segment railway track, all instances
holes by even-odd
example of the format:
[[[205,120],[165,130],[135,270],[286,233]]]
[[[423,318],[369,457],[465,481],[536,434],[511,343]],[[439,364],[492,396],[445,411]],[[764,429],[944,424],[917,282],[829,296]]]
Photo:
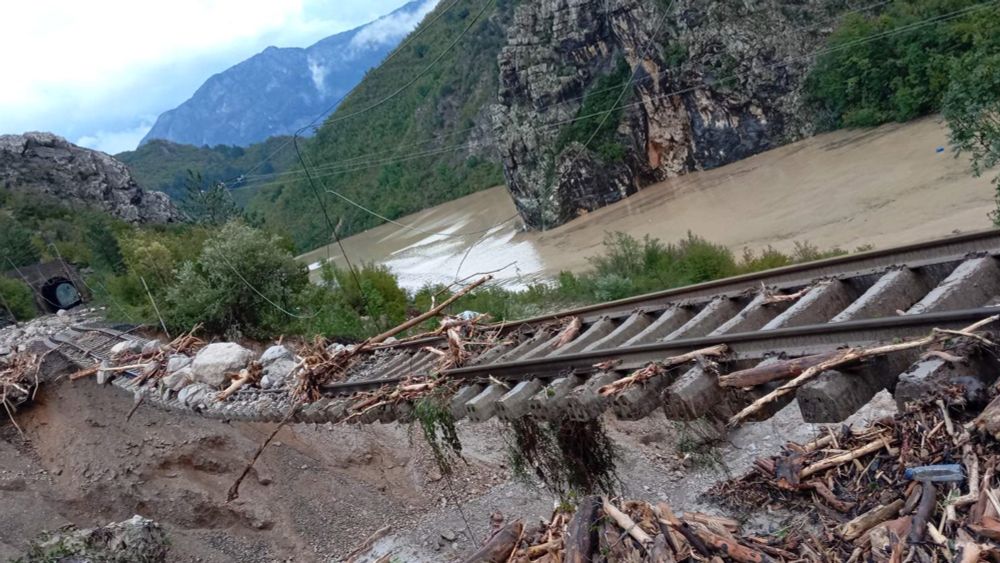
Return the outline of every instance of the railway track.
[[[726,344],[730,353],[716,366],[720,374],[782,359],[832,351],[840,347],[875,345],[928,334],[933,328],[958,329],[1000,311],[1000,231],[989,231],[776,269],[572,310],[495,327],[499,343],[480,351],[461,368],[438,370],[439,356],[428,349],[442,344],[442,338],[429,338],[380,346],[362,357],[340,382],[323,387],[324,398],[300,410],[296,419],[303,422],[339,421],[345,417],[356,393],[398,383],[409,377],[438,373],[461,382],[450,403],[453,415],[476,422],[525,416],[590,419],[610,410],[623,419],[640,419],[661,408],[673,420],[728,416],[768,390],[768,385],[746,390],[719,387],[716,369],[698,365],[668,371],[611,399],[598,395],[597,389],[649,363],[716,344]],[[840,372],[828,372],[798,390],[796,398],[806,422],[835,422],[848,417],[882,389],[892,390],[900,402],[922,394],[942,380],[964,378],[978,385],[988,385],[995,370],[990,358],[972,357],[957,365],[938,358],[922,359],[915,353],[899,353]],[[167,392],[148,397],[151,403],[217,418],[268,421],[281,419],[292,402],[285,390],[243,389],[225,403],[181,401]],[[112,344],[131,335],[108,329],[80,326],[55,339],[69,357],[81,364],[103,360]],[[412,419],[412,405],[405,403],[373,409],[353,419],[359,423],[405,421]],[[578,318],[581,329],[563,344],[567,321]],[[121,376],[113,383],[128,390],[130,379]],[[778,403],[760,416],[765,418],[787,403]]]

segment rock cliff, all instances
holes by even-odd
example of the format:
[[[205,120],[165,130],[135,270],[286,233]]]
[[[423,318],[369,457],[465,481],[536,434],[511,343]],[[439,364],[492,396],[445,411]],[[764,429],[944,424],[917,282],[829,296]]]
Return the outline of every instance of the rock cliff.
[[[714,168],[810,134],[813,124],[804,114],[801,90],[812,60],[807,54],[822,45],[844,3],[809,0],[721,1],[671,0],[540,0],[518,4],[505,46],[499,56],[500,89],[493,113],[494,131],[508,186],[525,223],[532,228],[546,229],[630,195],[645,185],[693,170]]]
[[[46,195],[68,206],[84,206],[99,210],[132,223],[163,223],[180,221],[180,215],[168,196],[160,192],[146,191],[138,186],[125,165],[107,154],[77,146],[54,134],[33,132],[22,135],[0,135],[0,188]]]

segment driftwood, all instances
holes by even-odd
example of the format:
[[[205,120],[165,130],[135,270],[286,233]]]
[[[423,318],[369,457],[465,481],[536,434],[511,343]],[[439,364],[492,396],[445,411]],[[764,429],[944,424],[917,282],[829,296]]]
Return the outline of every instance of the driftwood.
[[[582,325],[582,320],[579,316],[575,316],[560,334],[558,339],[551,348],[557,349],[567,344],[575,338],[580,332]]]
[[[699,527],[695,529],[698,536],[709,548],[724,554],[733,560],[742,563],[762,563],[766,561],[770,561],[770,558],[759,552],[742,545],[732,539],[719,535],[708,530],[707,527]]]
[[[462,562],[464,563],[506,563],[515,549],[524,529],[523,525],[519,520],[504,527],[495,534],[478,550]]]
[[[813,489],[818,495],[837,511],[845,513],[850,511],[855,505],[855,503],[847,502],[840,499],[820,480],[816,479],[805,483],[806,486]]]
[[[600,515],[601,499],[596,496],[588,496],[582,500],[568,526],[565,538],[565,550],[564,559],[565,563],[589,563],[597,542],[595,523]]]
[[[626,514],[611,504],[607,498],[604,498],[602,507],[605,515],[610,518],[624,531],[637,541],[641,546],[646,547],[652,545],[653,539],[643,530]]]
[[[936,487],[930,481],[922,483],[922,489],[920,501],[913,517],[912,524],[908,538],[911,544],[917,544],[923,541],[924,535],[927,531],[929,519],[935,507],[936,501]]]
[[[902,499],[898,499],[887,505],[880,505],[848,522],[841,527],[839,531],[841,536],[848,541],[852,541],[860,537],[863,533],[877,525],[882,523],[896,516],[905,503]]]
[[[228,387],[217,395],[216,400],[222,402],[227,399],[248,383],[259,380],[262,369],[260,363],[253,362],[248,368],[241,370]]]
[[[493,279],[493,275],[487,275],[467,286],[440,304],[424,313],[389,330],[366,341],[357,348],[362,348],[364,345],[371,346],[382,342],[387,339],[418,325],[427,320],[436,316],[447,307],[473,290],[483,284]]]
[[[845,349],[830,359],[819,363],[805,370],[798,376],[763,397],[758,399],[731,418],[728,424],[733,427],[760,410],[766,405],[795,390],[802,385],[825,371],[838,366],[867,358],[879,356],[891,353],[923,347],[957,335],[966,336],[974,336],[975,331],[1000,319],[1000,315],[993,315],[970,325],[960,331],[943,331],[936,329],[928,336],[908,342],[864,348],[851,348]]]
[[[803,479],[811,476],[815,474],[859,458],[887,446],[891,443],[881,438],[860,448],[824,459],[803,469],[800,475]]]
[[[655,376],[660,374],[673,367],[706,357],[716,357],[724,355],[728,350],[726,345],[720,344],[668,358],[660,362],[655,362],[621,379],[617,380],[602,387],[598,390],[599,394],[605,396],[619,393],[627,389],[644,382]]]
[[[720,387],[735,387],[740,388],[751,387],[777,380],[788,379],[798,376],[807,369],[838,356],[840,352],[830,352],[815,355],[779,361],[742,370],[719,376],[718,380]]]

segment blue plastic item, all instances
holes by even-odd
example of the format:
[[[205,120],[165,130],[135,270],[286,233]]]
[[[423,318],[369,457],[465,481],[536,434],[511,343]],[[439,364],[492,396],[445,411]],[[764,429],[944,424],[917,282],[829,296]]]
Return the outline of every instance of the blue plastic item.
[[[940,146],[936,148],[936,153],[941,153],[945,151],[945,148],[942,146]]]
[[[906,479],[918,481],[943,482],[960,482],[965,480],[965,477],[962,466],[958,464],[940,464],[907,468],[903,474]]]

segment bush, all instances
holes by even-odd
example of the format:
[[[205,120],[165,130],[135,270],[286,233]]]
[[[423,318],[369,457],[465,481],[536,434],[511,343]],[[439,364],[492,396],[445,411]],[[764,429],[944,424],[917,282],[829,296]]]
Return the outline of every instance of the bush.
[[[13,314],[15,322],[22,322],[31,319],[36,315],[37,311],[32,290],[27,285],[20,281],[4,277],[0,277],[0,305],[3,309],[0,313],[4,315]]]
[[[40,260],[41,255],[32,239],[32,233],[19,222],[13,218],[0,216],[0,265],[0,271],[5,271],[13,268],[35,264]]]
[[[207,240],[197,260],[184,263],[166,293],[168,324],[176,329],[186,330],[201,322],[209,333],[256,338],[267,338],[285,330],[294,319],[308,316],[293,310],[300,301],[299,295],[308,283],[307,270],[282,248],[279,239],[239,222],[232,222],[224,226],[218,233]]]

